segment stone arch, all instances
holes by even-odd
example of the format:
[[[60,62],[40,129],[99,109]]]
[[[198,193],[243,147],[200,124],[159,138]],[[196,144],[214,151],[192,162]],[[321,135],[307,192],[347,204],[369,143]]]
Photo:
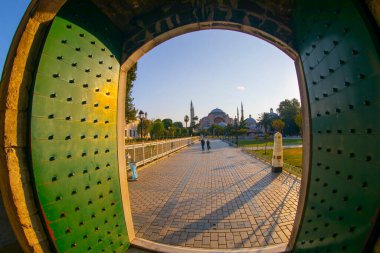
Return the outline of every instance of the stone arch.
[[[115,136],[122,135],[124,84],[128,68],[146,52],[163,41],[187,32],[205,29],[228,29],[246,32],[264,39],[278,47],[295,60],[303,99],[305,124],[305,141],[309,148],[304,163],[303,186],[296,222],[289,247],[298,253],[318,249],[332,252],[343,251],[357,252],[371,249],[377,236],[379,197],[378,175],[379,153],[376,147],[379,129],[377,116],[379,96],[378,83],[380,71],[377,30],[375,23],[370,19],[365,5],[356,1],[322,3],[306,1],[231,1],[186,1],[170,5],[160,1],[126,2],[119,0],[111,3],[99,0],[74,2],[40,0],[32,2],[15,36],[3,73],[1,87],[1,131],[4,137],[1,141],[1,193],[16,236],[25,251],[48,251],[50,246],[59,251],[88,249],[102,237],[117,251],[125,251],[134,235],[128,204],[128,190],[124,184],[125,176],[124,146]],[[78,205],[72,210],[65,211],[68,204],[60,207],[60,201],[73,200],[69,195],[82,196],[87,205],[108,213],[108,203],[124,214],[111,221],[97,219],[98,213],[84,217],[80,211],[86,208]],[[83,73],[73,77],[64,69],[76,67],[75,63],[89,65],[80,70],[87,74],[97,70],[90,81],[100,78],[103,82],[81,82],[74,88]],[[103,52],[116,56],[108,67],[121,68],[119,73],[99,68],[106,60],[99,59],[93,67],[93,59]],[[89,194],[78,188],[84,174],[89,174],[98,179],[90,186],[92,194],[99,199],[89,199]],[[86,37],[67,55],[62,55],[73,36],[63,43],[66,29],[77,32],[74,41]],[[91,45],[97,54],[87,53],[83,62],[65,62],[67,56],[75,52],[82,52]],[[49,73],[49,81],[57,79],[69,88],[54,91],[46,80],[38,79],[38,73]],[[105,190],[98,190],[107,180],[116,185],[109,200],[105,196]],[[104,168],[85,159],[95,160],[100,151],[106,153],[108,163],[104,164]],[[78,227],[81,222],[89,224],[99,232],[96,236],[88,235]],[[81,150],[65,149],[62,144],[73,139]],[[82,115],[88,115],[85,134],[78,125]],[[70,133],[59,137],[59,123],[66,125]],[[80,162],[72,162],[73,158],[88,162],[89,168],[75,166]],[[49,174],[56,167],[48,164],[63,162],[62,169]],[[90,134],[96,149],[84,143]],[[63,104],[69,115],[58,114]],[[104,21],[100,30],[93,27],[100,20]],[[91,100],[91,109],[86,105],[86,110],[77,110]],[[112,113],[98,112],[101,105]],[[62,179],[60,187],[48,188]],[[83,100],[74,94],[80,94],[89,99]],[[67,105],[72,101],[81,102],[73,106]],[[77,224],[67,228],[61,224]],[[54,54],[54,61],[48,57],[50,53]],[[104,140],[112,135],[114,141]],[[82,91],[90,87],[92,92]],[[95,125],[102,121],[100,129]],[[75,217],[81,217],[79,224]],[[65,169],[72,165],[72,170]]]
[[[224,119],[221,117],[215,117],[214,119],[214,123],[216,123],[217,124],[222,122],[225,123]]]

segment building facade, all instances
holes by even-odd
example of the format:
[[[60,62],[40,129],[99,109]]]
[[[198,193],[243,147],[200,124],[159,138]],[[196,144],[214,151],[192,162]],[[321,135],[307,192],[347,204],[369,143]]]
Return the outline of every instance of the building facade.
[[[211,126],[215,124],[216,125],[225,126],[229,124],[233,124],[233,119],[229,117],[230,116],[220,109],[216,108],[215,108],[208,114],[208,116],[202,118],[199,123],[200,125],[200,129],[207,129]]]
[[[135,120],[125,125],[125,138],[128,139],[134,139],[139,137],[138,126],[140,121],[139,120]]]

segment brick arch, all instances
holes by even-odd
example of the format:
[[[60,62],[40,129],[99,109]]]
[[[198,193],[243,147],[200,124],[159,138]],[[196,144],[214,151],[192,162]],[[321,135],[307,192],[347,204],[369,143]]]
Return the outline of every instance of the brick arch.
[[[1,141],[1,193],[16,236],[25,251],[47,252],[51,246],[59,251],[101,250],[106,241],[116,251],[125,251],[134,235],[128,200],[128,189],[123,183],[125,175],[124,146],[115,138],[118,134],[122,136],[122,121],[125,78],[128,68],[146,52],[166,40],[187,32],[205,29],[226,29],[246,32],[264,39],[278,47],[295,60],[304,107],[305,141],[309,149],[304,159],[303,183],[297,217],[289,247],[298,253],[313,250],[357,252],[370,249],[376,239],[375,229],[378,225],[379,187],[376,181],[379,175],[378,127],[379,99],[378,84],[380,69],[376,27],[368,17],[366,6],[354,1],[321,3],[301,0],[295,1],[218,1],[186,1],[170,5],[160,1],[126,2],[119,0],[112,3],[98,0],[74,2],[40,0],[32,2],[16,34],[4,70],[1,87],[1,128],[4,137]],[[99,232],[89,234],[79,227],[82,222]],[[119,214],[112,221],[104,216]],[[69,57],[73,54],[78,54],[78,61]],[[101,152],[105,160],[96,159]],[[78,199],[84,201],[85,205],[77,204]],[[109,180],[116,188],[110,189]],[[107,190],[111,197],[104,196]]]

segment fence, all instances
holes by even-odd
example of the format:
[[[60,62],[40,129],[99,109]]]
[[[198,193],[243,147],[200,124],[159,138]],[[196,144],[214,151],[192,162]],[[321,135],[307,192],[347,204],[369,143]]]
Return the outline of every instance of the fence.
[[[197,137],[189,137],[187,138],[173,139],[171,140],[152,142],[143,143],[131,145],[126,145],[125,148],[126,155],[128,155],[132,158],[129,160],[135,162],[137,166],[143,165],[157,159],[167,155],[180,149],[190,145],[194,143],[194,141],[198,139]]]

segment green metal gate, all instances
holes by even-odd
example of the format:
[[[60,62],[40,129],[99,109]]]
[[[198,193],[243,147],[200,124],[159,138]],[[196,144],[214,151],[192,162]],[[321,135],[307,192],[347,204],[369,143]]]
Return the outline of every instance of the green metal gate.
[[[69,1],[58,14],[52,24],[43,49],[35,79],[30,124],[30,138],[34,179],[39,201],[48,231],[56,249],[60,252],[84,252],[88,251],[99,252],[125,252],[129,245],[122,205],[118,170],[116,126],[117,94],[120,61],[121,41],[120,33],[101,12],[84,1]]]
[[[31,105],[30,128],[30,144],[33,175],[39,202],[51,240],[59,252],[74,251],[80,252],[89,251],[125,251],[129,245],[122,204],[118,171],[116,123],[118,81],[123,38],[120,32],[110,23],[109,19],[88,1],[68,1],[55,19],[47,36],[36,75]],[[380,71],[379,50],[375,37],[368,24],[360,2],[355,0],[339,1],[319,1],[296,0],[293,21],[294,44],[301,58],[306,80],[311,122],[311,148],[310,175],[303,218],[295,246],[295,252],[361,252],[374,226],[380,204],[380,152],[377,146],[380,141]],[[140,44],[127,43],[126,54],[130,55],[147,41],[146,26],[134,26],[130,38],[135,38]],[[145,16],[152,28],[166,17],[164,13],[159,12]],[[230,23],[227,13],[213,18]],[[193,18],[192,11],[185,8],[182,12]],[[239,19],[234,19],[236,23],[243,22]],[[187,8],[194,5],[184,3]]]
[[[312,1],[302,0],[296,2],[294,31],[296,36],[296,42],[303,65],[308,90],[311,122],[311,133],[312,137],[310,179],[307,199],[305,205],[305,213],[295,248],[297,252],[361,252],[373,227],[380,204],[380,169],[380,154],[378,146],[380,142],[380,120],[379,116],[380,106],[380,66],[378,50],[372,36],[373,32],[365,22],[365,15],[360,9],[362,4],[355,1]]]

